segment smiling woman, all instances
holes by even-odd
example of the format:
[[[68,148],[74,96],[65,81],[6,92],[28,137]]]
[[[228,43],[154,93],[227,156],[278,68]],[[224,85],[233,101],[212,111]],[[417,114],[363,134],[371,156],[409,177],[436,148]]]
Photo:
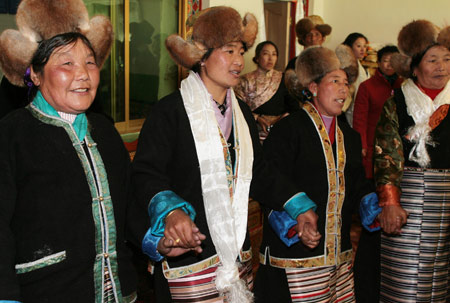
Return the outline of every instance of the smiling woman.
[[[33,56],[31,71],[31,79],[35,86],[35,93],[38,88],[45,100],[57,111],[72,114],[79,114],[85,112],[90,106],[94,100],[99,82],[99,69],[97,65],[94,51],[90,43],[84,36],[74,33],[54,37],[52,45],[45,52],[41,49]]]
[[[377,198],[371,185],[364,177],[364,172],[361,160],[361,146],[358,134],[347,125],[335,118],[342,112],[343,103],[348,93],[348,85],[355,80],[357,73],[357,63],[351,49],[341,45],[336,52],[322,47],[309,47],[299,55],[296,64],[296,78],[286,75],[287,79],[299,79],[300,85],[292,85],[309,91],[312,96],[312,102],[305,101],[301,110],[283,119],[273,127],[263,146],[267,157],[278,168],[316,203],[318,219],[316,233],[307,229],[301,235],[300,239],[291,236],[293,223],[289,223],[289,218],[272,209],[265,209],[265,215],[262,245],[260,251],[262,263],[257,273],[255,287],[256,302],[355,302],[352,263],[352,246],[350,240],[350,228],[353,214],[360,201]],[[307,281],[308,286],[301,281]]]
[[[8,114],[0,122],[0,235],[2,248],[0,254],[0,302],[50,302],[92,302],[127,303],[136,301],[136,276],[128,247],[125,243],[125,226],[136,232],[128,239],[138,245],[146,229],[146,219],[139,212],[133,213],[133,222],[127,222],[128,215],[134,211],[128,191],[130,170],[129,156],[118,133],[111,122],[102,115],[87,111],[95,98],[99,81],[99,68],[108,56],[113,36],[111,23],[106,17],[98,16],[90,19],[81,0],[40,1],[22,0],[17,11],[18,30],[5,30],[0,37],[0,66],[9,80],[16,85],[26,85],[31,103]]]

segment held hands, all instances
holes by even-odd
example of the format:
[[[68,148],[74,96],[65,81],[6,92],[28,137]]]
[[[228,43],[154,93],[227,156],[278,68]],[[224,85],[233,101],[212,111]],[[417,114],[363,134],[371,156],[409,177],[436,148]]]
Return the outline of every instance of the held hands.
[[[269,133],[271,126],[270,122],[265,119],[262,115],[261,115],[257,117],[257,121],[264,133],[267,134]]]
[[[202,253],[201,242],[206,239],[206,236],[202,234],[186,213],[179,209],[177,209],[167,216],[165,221],[166,225],[163,238],[159,242],[157,248],[160,254],[172,257],[178,256],[190,251],[194,251],[197,253]]]
[[[318,217],[314,210],[311,209],[306,212],[298,216],[297,219],[298,225],[297,223],[296,229],[298,233],[298,237],[300,238],[303,244],[311,249],[315,248],[319,243],[321,236],[317,229],[317,221]]]
[[[397,235],[401,233],[401,228],[407,221],[408,214],[401,206],[397,205],[387,205],[382,208],[382,211],[378,217],[382,230],[387,233]]]

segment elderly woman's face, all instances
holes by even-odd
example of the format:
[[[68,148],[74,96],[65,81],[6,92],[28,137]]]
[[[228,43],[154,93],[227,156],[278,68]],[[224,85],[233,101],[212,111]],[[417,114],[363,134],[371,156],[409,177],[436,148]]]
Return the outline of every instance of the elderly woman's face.
[[[274,68],[278,58],[277,50],[274,46],[270,44],[266,44],[261,51],[261,52],[257,60],[258,66],[264,71],[269,71],[273,69]]]
[[[416,73],[418,83],[422,86],[431,89],[440,89],[444,87],[448,81],[450,77],[450,51],[446,48],[442,46],[434,46],[426,52],[418,66],[414,69],[415,75]]]
[[[340,69],[330,72],[323,77],[319,84],[313,82],[309,85],[309,89],[312,93],[317,95],[313,99],[313,103],[321,114],[329,117],[336,116],[340,115],[344,106],[344,102],[348,94],[348,82],[346,73]]]
[[[31,76],[35,85],[39,86],[39,89],[45,99],[55,110],[67,113],[78,114],[86,111],[94,100],[99,82],[99,70],[93,53],[84,43],[79,40],[73,44],[60,47],[53,52],[45,66],[42,73],[37,74],[32,71]]]

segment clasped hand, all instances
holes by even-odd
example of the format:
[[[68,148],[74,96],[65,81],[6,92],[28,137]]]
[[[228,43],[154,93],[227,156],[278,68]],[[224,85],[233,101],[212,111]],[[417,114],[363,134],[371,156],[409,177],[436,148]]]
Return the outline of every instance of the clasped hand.
[[[202,253],[201,242],[206,239],[206,236],[202,234],[196,225],[184,211],[177,209],[165,219],[166,225],[163,238],[159,242],[157,248],[160,254],[170,257],[178,256],[190,251],[198,253]]]
[[[406,224],[407,220],[408,214],[401,206],[397,205],[387,205],[382,208],[382,212],[379,214],[378,218],[380,222],[381,227],[385,233],[397,235],[401,233],[401,229],[404,224]]]
[[[300,214],[297,218],[297,225],[295,228],[297,232],[299,237],[304,245],[311,249],[317,247],[320,241],[321,236],[317,229],[317,221],[318,217],[314,210],[311,209],[304,213]]]

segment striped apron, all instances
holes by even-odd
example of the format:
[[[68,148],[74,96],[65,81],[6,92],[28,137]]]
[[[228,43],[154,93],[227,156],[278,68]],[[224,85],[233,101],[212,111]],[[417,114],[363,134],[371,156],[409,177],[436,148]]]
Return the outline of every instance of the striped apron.
[[[380,302],[450,302],[449,256],[450,242],[450,170],[440,170],[405,168],[401,185],[402,193],[400,204],[410,214],[406,224],[402,229],[402,235],[396,236],[382,235],[381,246],[381,287]]]
[[[172,298],[172,302],[176,302],[183,303],[181,302],[223,303],[227,302],[226,297],[221,296],[218,291],[215,284],[216,271],[219,265],[214,266],[196,273],[179,278],[173,279],[168,279],[168,282]],[[247,286],[251,291],[253,287],[252,261],[250,260],[240,264],[239,268],[240,276],[242,280],[247,282]]]
[[[324,303],[337,302],[344,303],[355,302],[354,293],[353,269],[350,261],[342,263],[338,266],[328,266],[315,268],[285,269],[289,286],[292,302]]]

